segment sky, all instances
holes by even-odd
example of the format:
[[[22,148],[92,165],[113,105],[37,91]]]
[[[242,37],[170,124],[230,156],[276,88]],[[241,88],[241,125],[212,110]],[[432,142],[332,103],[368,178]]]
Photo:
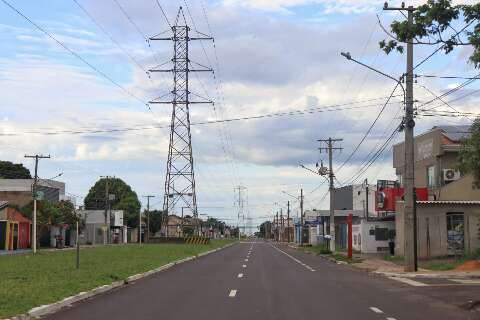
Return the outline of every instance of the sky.
[[[346,60],[339,52],[350,52],[353,57],[397,78],[404,72],[406,56],[395,53],[386,56],[379,48],[378,41],[389,38],[380,27],[377,18],[386,26],[394,19],[404,19],[399,12],[383,12],[383,1],[343,0],[158,0],[172,24],[181,5],[192,30],[213,36],[215,41],[191,42],[190,59],[214,69],[216,77],[206,73],[191,76],[191,91],[215,101],[214,105],[191,105],[191,123],[279,113],[283,116],[210,124],[192,124],[192,140],[199,213],[219,218],[234,226],[238,222],[233,189],[239,185],[246,186],[248,194],[248,213],[254,226],[271,217],[290,200],[293,217],[299,213],[299,190],[304,189],[306,209],[328,209],[325,179],[302,168],[301,164],[314,170],[316,162],[327,161],[326,153],[320,153],[318,140],[330,137],[343,139],[333,156],[337,187],[356,174],[373,149],[383,143],[401,121],[402,108],[401,97],[394,97],[354,156],[336,172],[353,150],[372,123],[395,86],[395,82]],[[69,0],[7,1],[26,17],[61,43],[52,40],[2,1],[0,9],[0,159],[21,163],[33,171],[33,161],[24,158],[25,154],[50,154],[53,158],[41,161],[39,172],[41,179],[61,174],[67,191],[80,205],[89,189],[101,175],[117,176],[130,184],[145,205],[144,195],[155,195],[152,208],[162,208],[171,111],[170,105],[145,105],[149,101],[172,90],[173,81],[170,74],[148,74],[144,71],[173,58],[172,42],[144,40],[168,29],[168,24],[155,0]],[[474,76],[478,72],[467,61],[471,49],[463,46],[446,55],[439,52],[415,70],[418,75],[456,76]],[[414,87],[415,99],[421,104],[444,92],[458,85],[462,80],[418,77]],[[390,145],[356,182],[361,183],[366,177],[373,184],[378,179],[395,179]],[[445,99],[461,98],[451,103],[455,109],[467,112],[478,112],[478,84],[474,83]],[[421,133],[436,125],[468,124],[472,119],[418,116],[416,134]],[[414,46],[414,60],[419,61],[437,48],[430,46]],[[436,110],[450,110],[436,101]],[[402,134],[397,134],[393,143],[402,142]],[[406,4],[419,5],[420,0]]]

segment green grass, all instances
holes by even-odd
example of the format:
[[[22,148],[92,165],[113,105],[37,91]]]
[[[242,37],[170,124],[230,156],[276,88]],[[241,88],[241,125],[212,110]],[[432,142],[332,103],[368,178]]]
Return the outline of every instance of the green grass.
[[[80,270],[75,269],[75,251],[40,252],[36,255],[30,254],[0,256],[0,319],[24,313],[34,307],[55,302],[71,295],[120,280],[132,275],[150,270],[175,260],[180,259],[223,246],[234,241],[230,240],[216,240],[207,245],[161,244],[139,245],[135,244],[89,248],[82,249],[80,253]]]
[[[402,256],[395,256],[387,255],[383,257],[384,260],[392,262],[398,264],[403,264],[404,260],[404,257]]]

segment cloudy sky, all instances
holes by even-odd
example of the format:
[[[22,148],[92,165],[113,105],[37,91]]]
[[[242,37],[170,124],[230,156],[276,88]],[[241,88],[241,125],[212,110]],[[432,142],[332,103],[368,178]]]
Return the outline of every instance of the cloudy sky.
[[[317,161],[326,160],[326,155],[318,152],[318,139],[330,137],[343,138],[343,151],[335,153],[334,165],[338,167],[346,160],[375,118],[395,86],[394,82],[345,60],[339,53],[346,50],[360,60],[396,77],[400,76],[405,68],[405,57],[398,54],[385,55],[378,47],[378,41],[388,37],[378,25],[377,14],[385,26],[394,19],[404,19],[398,12],[382,12],[383,1],[365,0],[158,0],[172,23],[180,5],[184,7],[187,20],[192,28],[215,37],[215,42],[191,43],[191,59],[216,69],[216,79],[207,73],[191,77],[192,91],[215,100],[215,106],[192,105],[191,116],[193,123],[234,118],[283,113],[274,117],[192,126],[192,134],[199,213],[220,217],[235,225],[234,188],[241,184],[248,189],[249,213],[256,225],[291,200],[294,216],[298,210],[298,203],[281,191],[297,195],[301,187],[306,192],[306,208],[327,209],[328,199],[324,179],[300,168],[300,164],[313,168]],[[101,174],[123,178],[140,195],[155,194],[154,207],[161,208],[168,146],[168,128],[171,105],[151,105],[151,111],[144,103],[170,91],[172,82],[170,74],[148,74],[144,71],[172,58],[172,45],[168,42],[146,42],[145,38],[167,30],[168,26],[155,0],[41,0],[35,1],[7,0],[10,4],[63,44],[69,51],[37,29],[4,3],[0,5],[0,159],[23,163],[32,170],[34,163],[23,158],[24,154],[50,154],[53,159],[41,161],[39,174],[43,179],[62,173],[69,193],[78,197],[78,204]],[[376,147],[381,146],[401,120],[401,97],[394,97],[356,154],[337,173],[337,185],[349,181]],[[415,71],[420,75],[473,76],[478,72],[466,61],[471,49],[464,47],[447,56],[439,52]],[[419,77],[415,86],[415,98],[420,104],[433,98],[432,92],[440,95],[463,81]],[[391,163],[390,145],[357,181],[395,178]],[[478,95],[473,92],[480,86],[475,83],[446,98],[457,110],[477,112]],[[416,132],[422,132],[435,125],[469,123],[469,118],[418,117]],[[436,47],[415,46],[415,58],[418,62]],[[450,110],[437,101],[430,105],[438,110]],[[402,141],[401,134],[396,136],[395,142]]]

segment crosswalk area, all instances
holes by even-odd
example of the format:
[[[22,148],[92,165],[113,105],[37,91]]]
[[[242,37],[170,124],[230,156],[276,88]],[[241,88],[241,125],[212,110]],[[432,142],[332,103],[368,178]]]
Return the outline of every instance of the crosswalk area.
[[[455,278],[441,277],[443,278],[435,277],[427,277],[429,276],[422,277],[419,276],[417,277],[388,276],[388,278],[392,280],[397,281],[410,286],[417,287],[447,286],[463,286],[461,285],[470,286],[480,286],[480,278]]]

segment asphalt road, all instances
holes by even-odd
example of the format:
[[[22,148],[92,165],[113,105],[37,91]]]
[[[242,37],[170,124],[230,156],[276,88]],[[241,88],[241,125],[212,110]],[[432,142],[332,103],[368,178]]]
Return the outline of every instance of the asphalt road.
[[[170,320],[235,319],[379,319],[392,320],[437,319],[479,319],[478,313],[467,312],[429,293],[427,287],[416,287],[354,269],[349,266],[337,265],[317,257],[283,246],[277,247],[265,242],[239,244],[190,262],[178,265],[166,271],[76,305],[52,315],[48,319],[117,319],[166,319]],[[454,285],[447,290],[455,290]]]

